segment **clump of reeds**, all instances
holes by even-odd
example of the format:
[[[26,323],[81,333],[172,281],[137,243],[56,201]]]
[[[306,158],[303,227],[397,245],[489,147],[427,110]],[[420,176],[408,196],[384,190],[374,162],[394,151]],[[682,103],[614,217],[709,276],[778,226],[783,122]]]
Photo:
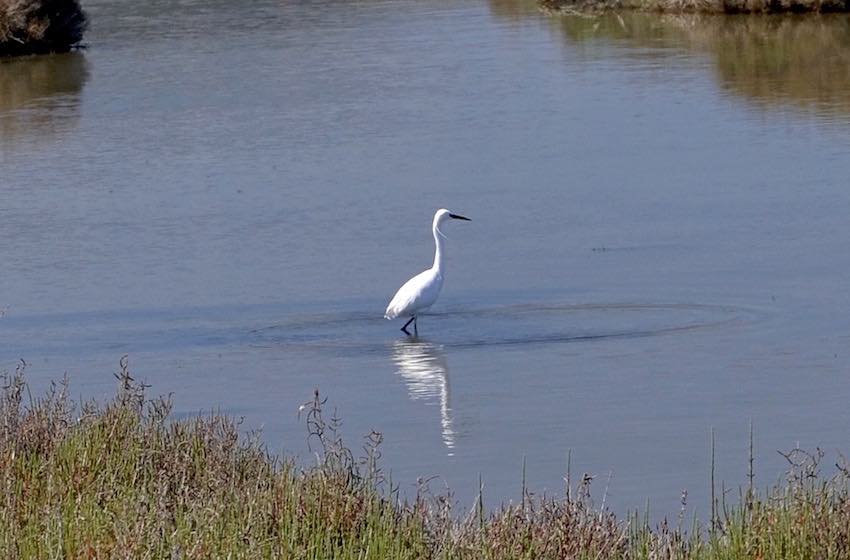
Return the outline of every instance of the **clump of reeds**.
[[[67,51],[81,43],[88,22],[78,0],[0,0],[0,56]]]
[[[109,558],[256,558],[273,556],[291,558],[417,558],[425,547],[417,517],[380,495],[372,468],[351,459],[325,427],[318,399],[309,416],[321,446],[327,446],[317,466],[303,470],[267,453],[256,437],[240,437],[237,423],[223,415],[212,415],[181,421],[169,421],[170,401],[144,398],[144,387],[132,379],[123,361],[118,395],[104,406],[89,402],[80,407],[70,406],[63,383],[53,388],[44,398],[25,404],[25,387],[19,373],[7,378],[0,405],[0,486],[0,558]]]
[[[454,513],[451,495],[431,495],[425,484],[410,502],[400,499],[398,488],[384,478],[379,465],[381,434],[369,434],[359,458],[341,441],[338,418],[324,416],[325,401],[317,395],[304,406],[310,444],[315,446],[317,462],[307,467],[268,453],[257,437],[241,435],[236,421],[217,414],[178,421],[169,419],[170,401],[146,398],[143,385],[131,378],[125,359],[118,374],[119,392],[110,402],[75,405],[67,399],[67,381],[53,386],[42,399],[28,398],[22,369],[4,377],[0,405],[0,558],[151,558],[470,559],[803,558],[849,558],[850,506],[845,468],[826,480],[817,471],[822,454],[791,453],[791,478],[762,498],[748,488],[736,506],[718,505],[719,512],[706,529],[694,525],[686,532],[679,523],[650,528],[647,519],[619,519],[603,507],[595,507],[590,497],[590,476],[583,476],[575,486],[568,482],[565,498],[536,498],[524,487],[521,501],[487,512],[482,501],[463,517]]]
[[[767,13],[846,12],[850,11],[850,0],[538,0],[543,11],[555,13],[591,12],[625,10],[640,10],[677,13],[738,13]]]

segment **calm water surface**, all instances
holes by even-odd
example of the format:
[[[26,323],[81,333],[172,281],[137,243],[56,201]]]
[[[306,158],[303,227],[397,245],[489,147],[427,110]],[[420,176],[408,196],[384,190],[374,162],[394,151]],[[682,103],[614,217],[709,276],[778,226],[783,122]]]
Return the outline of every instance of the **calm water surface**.
[[[0,62],[0,309],[0,370],[24,358],[35,391],[68,372],[76,396],[111,395],[119,357],[129,353],[131,368],[158,393],[173,393],[179,416],[216,408],[245,418],[246,428],[262,428],[270,448],[309,456],[297,410],[317,386],[337,408],[352,446],[373,427],[385,435],[384,464],[403,488],[412,489],[418,476],[438,475],[431,488],[451,487],[463,507],[471,503],[481,473],[488,503],[518,498],[525,455],[531,488],[560,493],[568,449],[575,471],[597,474],[597,496],[612,472],[607,502],[620,511],[650,502],[659,514],[675,512],[683,488],[699,514],[708,513],[709,430],[716,429],[719,478],[734,486],[746,480],[749,421],[755,426],[758,481],[767,485],[783,472],[778,450],[800,445],[847,451],[850,391],[850,250],[850,18],[703,18],[635,15],[618,18],[549,18],[523,1],[250,2],[89,0],[89,49],[74,54]],[[380,315],[399,284],[432,262],[430,218],[440,206],[471,216],[473,222],[449,224],[449,271],[441,301],[420,323],[421,340],[410,341]]]

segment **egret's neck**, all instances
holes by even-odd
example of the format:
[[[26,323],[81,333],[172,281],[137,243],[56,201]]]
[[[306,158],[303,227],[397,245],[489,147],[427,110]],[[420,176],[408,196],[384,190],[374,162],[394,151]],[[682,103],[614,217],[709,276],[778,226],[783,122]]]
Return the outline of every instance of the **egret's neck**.
[[[432,268],[441,274],[444,272],[444,238],[438,230],[436,221],[433,225],[432,230],[435,241],[435,252],[434,263]]]

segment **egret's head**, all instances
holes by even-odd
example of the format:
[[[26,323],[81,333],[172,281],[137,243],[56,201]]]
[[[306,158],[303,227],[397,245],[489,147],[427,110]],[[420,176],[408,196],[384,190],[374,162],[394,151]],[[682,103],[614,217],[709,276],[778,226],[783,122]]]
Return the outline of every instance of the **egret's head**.
[[[433,224],[434,229],[442,236],[445,237],[445,236],[440,229],[440,226],[445,222],[451,220],[459,220],[472,221],[468,218],[457,214],[452,213],[446,209],[439,209],[435,214]]]

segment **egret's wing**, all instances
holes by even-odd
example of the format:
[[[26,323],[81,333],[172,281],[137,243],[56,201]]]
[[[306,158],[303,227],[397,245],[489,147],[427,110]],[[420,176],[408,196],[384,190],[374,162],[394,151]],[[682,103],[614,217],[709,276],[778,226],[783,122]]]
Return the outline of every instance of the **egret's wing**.
[[[385,312],[385,318],[390,319],[394,319],[408,312],[417,308],[417,303],[421,299],[423,292],[423,288],[429,271],[424,271],[406,282],[396,293],[390,302]]]

